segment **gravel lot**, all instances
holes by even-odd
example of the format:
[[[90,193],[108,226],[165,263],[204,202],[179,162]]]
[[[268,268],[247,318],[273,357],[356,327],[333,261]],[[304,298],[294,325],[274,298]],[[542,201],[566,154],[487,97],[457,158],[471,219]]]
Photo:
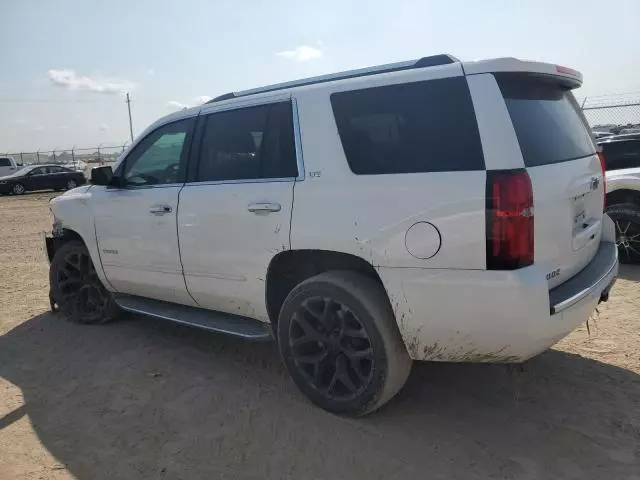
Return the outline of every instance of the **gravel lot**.
[[[48,266],[42,250],[41,232],[50,229],[47,202],[53,193],[0,198],[0,479],[136,479],[141,478],[202,479],[388,479],[392,478],[449,479],[515,478],[520,479],[640,479],[640,267],[624,268],[610,299],[587,329],[582,326],[551,350],[526,363],[522,370],[495,365],[416,364],[409,382],[399,396],[378,413],[361,420],[334,417],[310,405],[296,389],[281,366],[274,344],[253,344],[133,315],[108,326],[78,326],[48,312]]]

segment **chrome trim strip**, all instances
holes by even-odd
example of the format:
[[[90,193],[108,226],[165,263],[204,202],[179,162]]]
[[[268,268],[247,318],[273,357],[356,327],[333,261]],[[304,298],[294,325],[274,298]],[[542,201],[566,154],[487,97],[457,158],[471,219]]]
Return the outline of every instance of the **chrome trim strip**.
[[[133,186],[135,185],[127,186],[122,188],[116,187],[111,187],[109,186],[105,187],[105,192],[119,192],[135,190],[141,190],[153,188],[162,188],[177,187],[181,187],[184,185],[184,181],[180,183],[157,184],[149,185],[139,185]]]
[[[300,123],[297,100],[295,97],[292,97],[292,106],[293,112],[292,119],[293,117],[294,139],[298,172],[297,181],[303,181],[306,176],[304,166],[304,160],[302,148],[302,144]]]
[[[618,253],[616,248],[615,253],[615,260],[607,271],[603,274],[600,277],[595,283],[590,286],[585,288],[572,296],[556,304],[551,307],[551,315],[557,314],[571,307],[595,292],[601,287],[603,282],[607,279],[615,269],[618,264]]]
[[[234,184],[257,183],[272,183],[285,182],[292,183],[296,181],[296,177],[290,177],[288,178],[269,178],[247,179],[228,180],[220,181],[210,181],[192,182],[184,184],[184,188],[188,188],[193,186],[214,185]]]

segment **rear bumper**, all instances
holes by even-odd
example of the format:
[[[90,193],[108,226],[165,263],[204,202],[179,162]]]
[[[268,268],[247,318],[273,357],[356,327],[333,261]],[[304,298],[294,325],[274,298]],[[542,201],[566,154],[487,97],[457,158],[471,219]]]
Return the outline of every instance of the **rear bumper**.
[[[556,315],[590,298],[597,297],[600,301],[608,299],[608,292],[618,273],[618,252],[615,243],[609,242],[602,242],[594,258],[579,274],[549,292],[550,300],[550,315]]]
[[[515,271],[441,270],[380,268],[379,273],[389,294],[401,334],[412,358],[417,360],[512,363],[526,360],[547,349],[589,318],[600,301],[605,301],[618,272],[617,248],[613,242],[602,240],[596,255],[587,267],[567,282],[549,291],[544,271],[535,265]]]

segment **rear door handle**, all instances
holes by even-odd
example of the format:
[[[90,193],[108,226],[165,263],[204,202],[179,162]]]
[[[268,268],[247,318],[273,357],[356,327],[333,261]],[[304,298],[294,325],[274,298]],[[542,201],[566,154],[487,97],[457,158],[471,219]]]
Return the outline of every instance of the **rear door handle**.
[[[258,214],[263,213],[279,212],[281,210],[281,206],[279,203],[260,202],[256,203],[251,203],[248,207],[248,211]]]
[[[164,215],[172,212],[172,207],[169,205],[153,205],[150,209],[150,213],[157,216]]]

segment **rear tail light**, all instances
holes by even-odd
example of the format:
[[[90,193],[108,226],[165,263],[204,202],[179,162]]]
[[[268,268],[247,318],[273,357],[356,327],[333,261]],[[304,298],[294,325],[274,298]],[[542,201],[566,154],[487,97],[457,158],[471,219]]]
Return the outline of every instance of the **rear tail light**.
[[[487,224],[486,233],[486,246],[487,268],[493,270],[511,270],[531,265],[534,260],[534,218],[532,185],[528,173],[524,169],[487,172],[486,213]]]
[[[603,212],[606,205],[606,166],[604,154],[601,149],[601,147],[598,147],[598,152],[597,152],[600,162],[602,173],[603,200]]]

